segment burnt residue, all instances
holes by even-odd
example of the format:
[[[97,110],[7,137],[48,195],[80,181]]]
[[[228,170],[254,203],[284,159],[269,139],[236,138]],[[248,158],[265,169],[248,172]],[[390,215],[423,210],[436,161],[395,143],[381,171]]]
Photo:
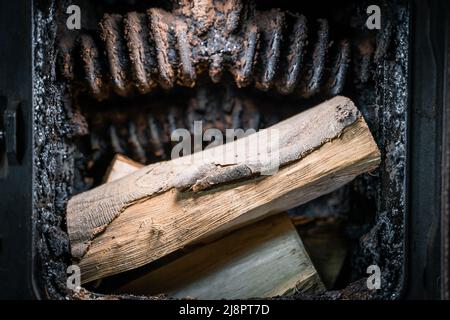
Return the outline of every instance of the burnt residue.
[[[69,242],[65,227],[65,207],[71,193],[72,180],[74,175],[73,158],[73,147],[66,138],[72,130],[67,111],[63,101],[64,84],[56,80],[55,62],[57,51],[55,46],[58,28],[54,19],[59,16],[59,10],[54,0],[49,2],[48,7],[38,6],[35,12],[34,52],[35,56],[33,89],[34,95],[34,178],[33,182],[34,216],[36,223],[34,239],[37,249],[37,269],[42,298],[63,299],[69,294],[66,284],[66,268],[70,263]],[[61,1],[61,5],[66,5],[65,1]]]
[[[383,149],[383,163],[380,169],[380,186],[377,197],[377,212],[375,229],[373,236],[378,242],[378,257],[372,261],[378,264],[383,271],[382,278],[384,285],[383,291],[377,293],[377,297],[390,298],[400,298],[404,286],[406,262],[405,242],[406,226],[406,196],[407,192],[406,177],[406,164],[408,125],[408,71],[409,60],[408,56],[409,42],[409,10],[397,10],[394,12],[396,21],[402,22],[395,25],[395,48],[393,60],[390,60],[379,66],[377,73],[379,86],[377,94],[377,100],[380,123],[379,139]]]
[[[409,14],[407,2],[399,1],[393,3],[392,18],[395,23],[388,26],[392,32],[394,45],[389,57],[377,66],[374,89],[370,86],[354,85],[351,95],[362,112],[373,134],[382,154],[382,162],[379,169],[372,173],[359,177],[341,190],[317,199],[290,212],[294,215],[323,216],[335,216],[348,218],[344,231],[348,240],[352,241],[351,255],[346,267],[351,271],[344,277],[353,284],[344,289],[327,293],[312,299],[341,299],[346,298],[397,299],[401,298],[404,287],[405,268],[406,196],[406,155],[408,108],[408,76]],[[381,290],[368,290],[366,285],[367,269],[369,265],[378,265],[381,270]],[[306,298],[303,294],[300,298]]]
[[[206,1],[179,1],[170,12],[160,8],[150,8],[145,13],[131,12],[123,14],[105,14],[100,21],[97,32],[82,32],[77,36],[69,35],[61,40],[59,61],[62,76],[76,86],[86,89],[95,99],[102,100],[113,95],[126,96],[149,93],[157,88],[170,89],[176,86],[193,87],[202,74],[208,74],[212,82],[219,83],[225,74],[231,74],[237,87],[251,86],[263,91],[273,90],[283,95],[294,94],[302,98],[310,98],[317,95],[330,96],[342,93],[352,58],[359,81],[364,83],[370,80],[373,63],[381,60],[389,48],[391,28],[385,28],[379,32],[366,32],[352,38],[332,38],[329,21],[325,19],[308,19],[300,14],[292,14],[279,9],[257,10],[254,2],[237,0],[221,1],[210,0]],[[390,19],[389,6],[385,4],[383,8],[385,20]]]
[[[87,113],[87,118],[92,132],[88,137],[90,151],[93,163],[106,156],[108,158],[117,153],[129,155],[133,159],[143,164],[170,159],[170,151],[179,139],[172,140],[171,134],[177,129],[186,129],[192,137],[190,141],[194,141],[195,130],[202,130],[196,135],[203,134],[209,129],[219,129],[225,138],[226,129],[237,128],[247,131],[249,129],[259,130],[269,122],[263,118],[259,108],[254,100],[241,94],[229,87],[220,87],[223,91],[217,91],[218,87],[202,86],[192,89],[192,94],[180,99],[164,96],[152,102],[129,103],[126,110],[122,107],[111,109],[107,112],[98,109]],[[196,127],[196,121],[201,121],[201,128],[198,122]]]
[[[216,10],[227,13],[225,20],[216,20],[215,12],[198,8],[191,13],[154,1],[163,8],[157,10],[191,22],[186,30],[182,24],[177,33],[170,27],[167,33],[161,32],[160,45],[168,48],[167,56],[159,57],[142,37],[149,29],[144,3],[137,10],[129,5],[118,5],[112,0],[105,7],[82,0],[87,29],[92,30],[99,20],[105,30],[116,24],[111,34],[92,32],[66,32],[63,11],[70,4],[66,1],[48,1],[48,5],[38,5],[35,11],[35,53],[34,118],[35,132],[34,195],[36,224],[37,268],[44,297],[63,299],[143,298],[131,296],[105,296],[84,290],[76,296],[66,288],[66,269],[71,262],[65,224],[65,206],[71,195],[95,184],[93,176],[103,177],[105,166],[98,165],[97,156],[106,166],[112,153],[122,149],[126,154],[144,162],[155,162],[163,154],[159,145],[167,137],[168,129],[174,123],[189,130],[186,114],[217,127],[242,120],[241,127],[265,126],[281,120],[289,114],[277,115],[268,108],[261,108],[267,98],[265,91],[281,94],[282,99],[305,97],[305,92],[311,92],[314,99],[296,101],[287,109],[298,112],[322,99],[339,91],[325,89],[339,86],[345,81],[344,93],[353,99],[363,113],[382,153],[382,165],[376,172],[360,177],[342,189],[295,210],[295,214],[328,215],[337,214],[348,221],[343,231],[352,244],[350,257],[345,266],[347,273],[344,283],[348,285],[321,295],[295,295],[293,299],[361,299],[372,298],[395,299],[400,297],[404,278],[405,188],[405,162],[409,19],[407,1],[391,1],[391,22],[378,33],[364,30],[356,18],[340,24],[328,14],[328,21],[312,14],[320,5],[306,13],[307,19],[288,10],[274,10],[227,6]],[[178,89],[180,84],[191,92],[183,107],[175,99],[167,105],[158,104],[161,87]],[[382,289],[369,292],[366,285],[366,267],[377,263],[382,271]],[[234,83],[232,103],[224,103],[220,88],[204,87],[202,74],[226,87]],[[224,32],[237,39],[247,36],[237,49],[224,47]],[[105,100],[100,103],[82,97],[86,82],[94,96]],[[55,64],[73,58],[73,64],[62,64],[65,78],[58,76]],[[356,17],[365,17],[364,4],[354,2],[350,8],[358,7]],[[159,61],[166,59],[173,71],[161,72]],[[142,54],[147,58],[142,65],[130,62]],[[249,73],[237,73],[237,64],[251,68]],[[121,41],[108,52],[106,42]],[[336,4],[329,12],[347,12]],[[314,66],[312,72],[305,76],[305,65]],[[179,62],[191,55],[191,66]],[[120,19],[115,15],[104,16],[104,12],[120,12]],[[138,115],[154,118],[144,124]],[[118,64],[112,79],[111,61]],[[251,21],[258,13],[267,18]],[[291,46],[292,38],[300,39],[297,46]],[[258,90],[235,89],[247,85]],[[154,109],[172,110],[164,115]],[[240,103],[243,107],[241,113],[234,111]],[[188,46],[180,50],[179,39]],[[277,109],[284,109],[284,103],[276,103]],[[161,16],[158,24],[171,17]],[[179,118],[175,117],[181,110],[187,110]],[[134,10],[143,13],[127,15]],[[140,95],[146,99],[140,100],[134,96]],[[171,91],[175,98],[179,91]],[[251,50],[259,54],[252,57]],[[272,7],[279,5],[270,1]]]

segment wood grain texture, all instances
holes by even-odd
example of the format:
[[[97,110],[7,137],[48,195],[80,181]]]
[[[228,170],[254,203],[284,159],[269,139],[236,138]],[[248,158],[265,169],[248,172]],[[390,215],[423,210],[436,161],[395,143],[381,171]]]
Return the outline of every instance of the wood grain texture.
[[[317,106],[279,123],[267,129],[225,145],[205,150],[198,153],[169,161],[156,163],[145,167],[126,177],[98,187],[90,191],[74,196],[67,204],[67,223],[72,255],[76,258],[83,257],[96,235],[100,233],[128,206],[143,199],[154,196],[174,188],[184,189],[189,187],[195,191],[221,184],[256,176],[272,168],[286,165],[291,162],[300,159],[326,142],[339,136],[344,128],[358,120],[359,113],[352,101],[347,98],[338,96]],[[267,132],[279,132],[279,146],[274,153],[266,152],[272,148],[271,136]]]
[[[279,152],[281,168],[275,175],[254,177],[263,170],[263,164],[255,162],[249,156],[237,163],[221,158],[218,162],[210,161],[218,171],[223,173],[223,168],[233,169],[241,167],[250,168],[250,174],[244,172],[245,181],[236,181],[236,175],[225,174],[213,188],[199,192],[192,191],[196,183],[216,172],[198,170],[206,164],[186,164],[186,159],[182,158],[145,167],[123,178],[76,196],[68,202],[67,221],[73,256],[82,258],[80,262],[83,283],[139,267],[206,237],[238,227],[271,214],[281,212],[332,191],[348,182],[361,173],[374,170],[380,162],[380,154],[367,126],[350,99],[337,97],[276,125],[280,132],[281,148]],[[245,148],[246,138],[235,141],[236,151]],[[213,148],[205,151],[207,160],[213,159]],[[190,186],[189,191],[181,191]]]
[[[105,175],[104,182],[106,183],[114,181],[124,177],[125,176],[134,172],[143,167],[143,165],[121,154],[116,154],[113,159]]]
[[[222,238],[195,249],[172,262],[148,273],[123,286],[117,292],[122,293],[140,295],[152,295],[163,294],[177,298],[191,297],[199,299],[242,299],[256,297],[260,298],[291,294],[297,292],[323,292],[325,288],[314,266],[311,261],[293,224],[287,214],[280,214],[242,228]],[[114,157],[104,181],[113,181],[139,169],[143,165],[119,154]]]
[[[123,286],[118,291],[122,293],[152,295],[163,293],[171,297],[181,298],[188,297],[200,299],[241,299],[257,297],[261,298],[292,294],[296,292],[321,292],[325,289],[312,263],[308,256],[295,228],[286,214],[281,214],[240,229],[218,240],[197,249]]]

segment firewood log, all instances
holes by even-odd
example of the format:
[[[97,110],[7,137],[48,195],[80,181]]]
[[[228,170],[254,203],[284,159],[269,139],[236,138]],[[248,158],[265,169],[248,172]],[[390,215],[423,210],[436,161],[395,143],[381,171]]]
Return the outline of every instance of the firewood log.
[[[283,213],[244,227],[222,238],[194,249],[178,258],[151,271],[124,285],[116,291],[120,293],[146,295],[166,294],[171,297],[180,298],[190,297],[198,299],[242,299],[258,297],[262,298],[283,295],[288,295],[299,292],[323,292],[325,288],[293,224],[287,214]],[[104,181],[111,182],[139,169],[143,165],[119,154],[114,157]]]
[[[320,104],[269,128],[227,144],[208,149],[195,154],[147,166],[125,177],[75,196],[67,204],[67,223],[73,257],[79,260],[83,283],[139,267],[201,240],[239,227],[272,214],[279,213],[333,191],[362,173],[374,170],[380,162],[380,153],[364,120],[351,100],[340,96]]]

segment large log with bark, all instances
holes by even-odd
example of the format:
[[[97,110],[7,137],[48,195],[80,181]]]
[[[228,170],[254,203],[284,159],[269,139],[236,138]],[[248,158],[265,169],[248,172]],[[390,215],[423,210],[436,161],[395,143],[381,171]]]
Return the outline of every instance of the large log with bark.
[[[67,223],[73,257],[79,259],[83,283],[136,268],[144,265],[189,245],[275,213],[281,212],[332,191],[355,178],[359,174],[374,170],[380,162],[380,153],[366,124],[352,101],[344,97],[336,97],[266,129],[230,143],[188,156],[147,166],[125,177],[76,196],[69,201],[67,209]]]
[[[284,213],[263,220],[254,224],[248,225],[217,240],[185,253],[172,261],[152,270],[120,287],[117,291],[121,293],[145,295],[165,294],[170,297],[181,298],[190,297],[198,299],[243,299],[256,297],[261,298],[292,294],[300,292],[323,292],[325,288],[289,216]],[[111,182],[138,170],[142,165],[118,153],[114,158],[105,177],[105,182]]]

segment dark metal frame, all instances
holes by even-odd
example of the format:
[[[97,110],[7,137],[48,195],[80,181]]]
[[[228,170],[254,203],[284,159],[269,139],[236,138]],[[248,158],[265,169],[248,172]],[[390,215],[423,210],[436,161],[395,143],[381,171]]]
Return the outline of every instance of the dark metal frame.
[[[408,220],[408,268],[405,292],[407,298],[424,299],[440,299],[449,297],[448,277],[449,271],[448,257],[449,225],[449,192],[450,140],[450,111],[448,79],[449,39],[449,5],[447,1],[429,1],[416,0],[414,8],[412,24],[413,43],[412,50],[412,68],[410,90],[411,94],[409,140],[409,188],[408,195],[409,201]]]
[[[32,241],[34,225],[33,216],[33,163],[32,159],[33,151],[33,104],[32,82],[33,78],[33,0],[19,0],[17,1],[0,1],[0,94],[9,106],[13,101],[18,107],[17,112],[19,116],[18,123],[23,125],[20,132],[16,132],[21,139],[18,145],[21,156],[16,164],[6,163],[2,154],[0,184],[0,298],[37,298],[37,288],[33,271],[34,267],[34,256],[35,248]]]

